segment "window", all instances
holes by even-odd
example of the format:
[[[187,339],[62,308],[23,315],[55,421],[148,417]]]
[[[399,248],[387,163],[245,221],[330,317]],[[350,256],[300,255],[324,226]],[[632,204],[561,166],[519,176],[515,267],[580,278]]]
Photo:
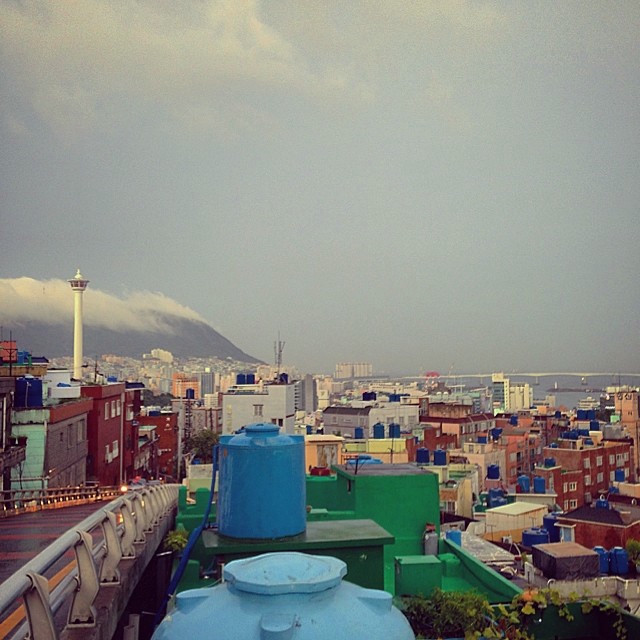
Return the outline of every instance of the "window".
[[[121,401],[122,400],[118,399],[116,401],[116,407],[117,415],[120,416],[121,414]]]
[[[623,455],[623,459],[625,462],[629,460],[629,453],[627,452],[626,451]]]
[[[597,481],[598,483],[602,483],[604,478],[602,472],[601,472],[597,474]]]
[[[104,418],[105,420],[109,418],[109,405],[108,401],[106,401],[104,407]]]
[[[612,471],[610,473],[610,480],[611,482],[615,481],[615,473],[616,472]]]
[[[253,405],[254,411],[254,416],[263,416],[263,405],[261,404],[255,404]]]
[[[563,483],[563,491],[565,494],[568,490],[568,483],[564,482],[566,483]]]
[[[584,480],[585,486],[590,486],[591,484],[591,476],[586,474]]]
[[[111,416],[112,418],[115,417],[116,413],[116,402],[117,401],[113,400],[111,402]]]
[[[573,499],[569,500],[569,506],[572,510],[573,509],[577,508],[577,501],[576,499]]]
[[[569,507],[569,502],[568,500],[564,500],[564,511],[568,511]]]
[[[590,468],[590,460],[589,458],[585,458],[583,461],[583,467],[586,469]]]
[[[597,466],[602,466],[603,462],[603,457],[601,456],[597,456],[596,458],[596,462]]]
[[[615,465],[615,455],[611,454],[609,456],[609,464],[613,465],[614,463]]]
[[[577,489],[577,482],[569,482],[569,491],[576,491]]]

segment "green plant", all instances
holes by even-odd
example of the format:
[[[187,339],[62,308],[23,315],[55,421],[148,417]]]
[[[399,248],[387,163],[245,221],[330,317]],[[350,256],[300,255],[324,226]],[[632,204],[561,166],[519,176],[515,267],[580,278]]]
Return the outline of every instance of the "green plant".
[[[180,552],[186,547],[188,539],[188,533],[184,528],[180,528],[168,532],[163,539],[163,548],[165,551]]]
[[[640,540],[633,539],[629,539],[626,543],[625,548],[627,552],[630,561],[634,564],[640,563]]]
[[[609,601],[595,599],[591,599],[581,604],[582,611],[586,616],[595,608],[612,618],[612,625],[616,633],[616,638],[619,640],[627,640],[628,634],[622,615],[622,610],[619,605]]]

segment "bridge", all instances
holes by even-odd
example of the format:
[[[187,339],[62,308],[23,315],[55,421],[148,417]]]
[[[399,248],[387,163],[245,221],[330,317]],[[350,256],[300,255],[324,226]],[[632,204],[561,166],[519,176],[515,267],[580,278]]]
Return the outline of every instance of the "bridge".
[[[117,634],[129,640],[137,639],[140,626],[140,616],[131,612],[130,603],[142,588],[165,586],[170,568],[170,555],[167,566],[159,568],[157,551],[165,535],[173,526],[177,504],[178,485],[153,485],[118,496],[109,502],[59,509],[46,513],[41,510],[52,508],[51,495],[42,495],[38,498],[10,497],[14,510],[24,514],[0,519],[0,570],[5,572],[12,561],[22,566],[0,584],[0,637],[16,640],[29,636],[33,640],[110,640]],[[83,498],[77,495],[65,497],[70,504]],[[3,507],[8,511],[6,495]],[[159,571],[168,574],[160,579]]]
[[[600,376],[608,376],[613,378],[624,377],[636,377],[640,378],[640,373],[612,372],[529,372],[511,371],[509,372],[503,372],[506,376],[535,377],[571,376],[584,378]],[[461,378],[490,378],[496,371],[485,373],[460,373],[438,374],[440,378],[452,379]],[[418,380],[422,380],[425,376],[408,376],[403,379]]]

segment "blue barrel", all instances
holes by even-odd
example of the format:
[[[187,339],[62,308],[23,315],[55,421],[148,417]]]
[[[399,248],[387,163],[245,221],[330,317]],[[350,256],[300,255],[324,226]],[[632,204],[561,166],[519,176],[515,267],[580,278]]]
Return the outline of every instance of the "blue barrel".
[[[401,437],[401,434],[400,425],[396,423],[391,423],[389,426],[389,437],[393,439],[397,439]]]
[[[433,455],[433,461],[434,465],[441,466],[445,466],[447,463],[447,454],[446,450],[437,448],[439,449],[434,450]]]
[[[445,532],[445,538],[450,541],[458,545],[458,546],[462,546],[462,531],[455,529],[453,530],[449,530]]]
[[[419,464],[429,464],[430,458],[430,454],[429,449],[422,447],[416,450],[416,462]]]
[[[493,507],[498,507],[503,506],[507,504],[507,499],[504,497],[498,497],[493,500]]]
[[[609,553],[609,567],[611,575],[618,575],[622,576],[627,574],[629,570],[629,563],[628,554],[624,548],[620,547],[613,547]]]
[[[578,436],[582,436],[587,437],[589,436],[589,429],[587,428],[580,428],[576,431],[578,432]]]
[[[578,414],[576,416],[578,421],[583,421],[587,419],[587,411],[582,409],[578,409],[576,413]]]
[[[517,482],[520,488],[522,493],[530,493],[530,479],[527,475],[522,475],[517,478]]]
[[[518,417],[515,413],[514,415],[511,415],[509,419],[509,424],[513,426],[517,426],[518,422]]]
[[[560,542],[560,529],[556,526],[556,522],[559,516],[555,513],[549,513],[543,517],[543,527],[549,534],[549,541],[553,543]]]
[[[548,458],[544,458],[544,467],[549,468],[554,467],[556,466],[556,462],[555,458],[549,457]]]
[[[384,439],[385,435],[385,425],[381,423],[376,423],[373,427],[373,438],[376,439]]]
[[[609,501],[603,498],[600,498],[596,500],[595,506],[596,508],[609,509]]]
[[[241,385],[247,384],[246,383],[246,374],[242,373],[238,373],[236,376],[236,384]]]
[[[529,529],[525,529],[522,534],[522,542],[523,546],[530,548],[538,544],[545,544],[549,542],[549,532],[543,528],[535,527]]]
[[[592,549],[598,554],[599,560],[599,570],[600,574],[605,575],[609,574],[609,553],[604,547],[600,546],[596,546]]]
[[[354,438],[357,439],[364,439],[364,431],[363,427],[355,427],[354,432]]]
[[[246,384],[251,384],[251,385],[255,384],[255,374],[253,373],[250,373],[246,374]]]
[[[556,442],[552,442],[550,446],[550,448],[558,448],[558,443]]]
[[[185,398],[191,400],[195,399],[195,390],[192,388],[187,388],[185,391]]]
[[[30,377],[21,377],[16,379],[14,401],[14,407],[19,408],[42,407],[43,402],[42,381],[40,378]]]
[[[477,438],[477,442],[481,444],[487,444],[487,436],[485,435],[481,436],[478,436]]]
[[[269,423],[259,423],[246,426],[242,433],[235,435],[224,435],[220,437],[219,467],[218,529],[220,534],[228,537],[250,539],[273,539],[296,535],[303,532],[306,527],[305,458],[304,436],[279,434],[279,426]]]
[[[501,437],[503,430],[503,429],[499,427],[496,427],[491,429],[490,433],[493,440],[497,440]]]
[[[542,494],[546,493],[546,482],[544,477],[538,476],[534,476],[533,481],[533,487],[534,493],[538,494]]]
[[[595,409],[591,409],[587,411],[587,414],[586,419],[591,421],[596,419],[596,411]]]
[[[388,398],[389,398],[388,402],[398,403],[400,402],[400,398],[401,398],[400,394],[391,393],[393,394],[389,394]]]
[[[488,466],[487,471],[487,477],[490,479],[499,479],[500,477],[500,469],[499,465],[493,464],[492,464]]]
[[[306,425],[306,434],[309,435],[313,434],[313,426],[311,425]]]
[[[614,473],[614,478],[616,482],[624,482],[625,480],[625,473],[624,469],[616,469]]]
[[[589,429],[592,431],[596,431],[600,430],[600,424],[598,420],[591,420],[590,423]]]

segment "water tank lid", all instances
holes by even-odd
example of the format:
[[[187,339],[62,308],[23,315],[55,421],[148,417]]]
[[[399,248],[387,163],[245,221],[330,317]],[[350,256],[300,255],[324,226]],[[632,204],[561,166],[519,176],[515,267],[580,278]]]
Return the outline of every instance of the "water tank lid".
[[[271,423],[256,423],[245,426],[245,434],[250,435],[258,435],[262,436],[277,435],[279,431],[280,427],[278,425]]]
[[[264,595],[275,595],[295,593],[314,593],[327,590],[340,584],[347,571],[346,565],[343,561],[328,556],[324,557],[295,552],[265,554],[251,558],[232,561],[225,566],[224,579],[231,585],[240,591]]]

